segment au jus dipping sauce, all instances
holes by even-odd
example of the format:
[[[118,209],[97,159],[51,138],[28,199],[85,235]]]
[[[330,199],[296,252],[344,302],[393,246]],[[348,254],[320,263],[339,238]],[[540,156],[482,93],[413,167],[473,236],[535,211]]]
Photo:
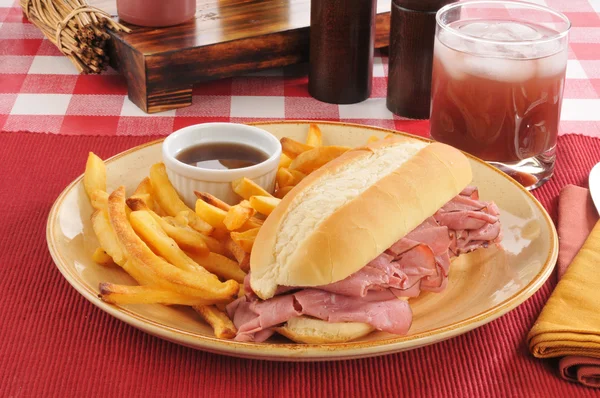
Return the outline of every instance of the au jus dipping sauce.
[[[257,148],[246,144],[227,142],[213,142],[209,143],[203,143],[183,149],[175,155],[176,159],[189,165],[205,169],[220,170],[236,169],[249,167],[263,162],[270,158],[268,154]]]

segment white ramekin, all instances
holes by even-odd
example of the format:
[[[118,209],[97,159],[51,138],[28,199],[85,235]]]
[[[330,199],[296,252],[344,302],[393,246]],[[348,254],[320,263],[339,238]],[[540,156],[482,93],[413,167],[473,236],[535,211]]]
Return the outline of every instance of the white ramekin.
[[[162,155],[169,179],[185,203],[193,209],[196,201],[194,191],[207,192],[230,204],[237,204],[241,198],[232,191],[231,182],[242,177],[246,177],[252,180],[269,192],[273,191],[275,183],[275,178],[282,150],[278,139],[266,131],[256,127],[241,124],[229,123],[206,123],[186,127],[176,131],[166,138],[162,147]],[[224,142],[241,143],[258,148],[269,155],[268,159],[256,165],[244,168],[224,170],[203,169],[183,163],[175,158],[176,154],[188,147],[210,142]]]

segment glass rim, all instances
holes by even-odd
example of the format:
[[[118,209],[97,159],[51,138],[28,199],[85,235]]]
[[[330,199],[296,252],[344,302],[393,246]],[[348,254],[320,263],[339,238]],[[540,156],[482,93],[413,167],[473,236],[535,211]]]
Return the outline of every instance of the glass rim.
[[[569,32],[572,25],[569,19],[562,13],[551,8],[539,4],[522,1],[512,0],[468,0],[452,3],[447,5],[438,10],[436,14],[436,22],[437,26],[449,33],[467,40],[505,46],[510,45],[541,44],[550,42],[564,38]],[[522,7],[546,12],[560,18],[566,24],[566,28],[551,37],[540,39],[513,41],[505,41],[481,38],[463,33],[456,29],[441,21],[441,16],[445,14],[449,11],[461,7],[475,5],[496,5],[517,5]]]

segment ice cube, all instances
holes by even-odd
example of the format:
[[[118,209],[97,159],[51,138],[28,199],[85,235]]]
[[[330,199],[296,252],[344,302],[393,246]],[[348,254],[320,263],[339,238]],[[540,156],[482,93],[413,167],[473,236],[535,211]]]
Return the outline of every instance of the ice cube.
[[[466,56],[462,52],[452,49],[444,44],[436,38],[434,46],[434,55],[441,63],[448,74],[455,80],[461,80],[465,78],[463,58]]]
[[[496,25],[497,28],[505,34],[510,36],[514,41],[533,40],[539,40],[545,36],[532,26],[515,22],[501,22]]]
[[[537,66],[533,60],[519,60],[476,56],[470,55],[464,57],[464,64],[467,72],[474,75],[494,80],[508,82],[520,82],[525,81],[535,76]]]
[[[554,76],[565,72],[568,54],[567,49],[550,56],[537,59],[537,72],[538,76],[543,77]]]

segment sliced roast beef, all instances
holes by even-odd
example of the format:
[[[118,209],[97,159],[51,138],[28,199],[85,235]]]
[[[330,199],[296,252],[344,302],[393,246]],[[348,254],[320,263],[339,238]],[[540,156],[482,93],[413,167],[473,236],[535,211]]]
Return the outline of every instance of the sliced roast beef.
[[[500,242],[501,232],[498,209],[494,203],[479,201],[477,188],[469,186],[416,228],[358,271],[343,280],[328,285],[310,288],[278,286],[275,298],[262,301],[251,291],[248,274],[245,283],[246,295],[230,304],[227,309],[238,330],[237,341],[264,341],[273,333],[272,328],[295,316],[306,315],[333,322],[351,321],[368,323],[377,329],[399,334],[405,334],[412,320],[412,314],[407,303],[397,297],[416,297],[423,291],[439,292],[445,288],[452,257]]]
[[[359,298],[340,295],[316,289],[305,289],[297,292],[275,297],[265,301],[250,299],[246,296],[240,298],[227,306],[227,311],[238,330],[235,340],[260,342],[264,341],[272,335],[273,327],[284,323],[294,316],[306,315],[330,322],[361,322],[370,324],[377,329],[396,334],[407,334],[412,321],[412,313],[408,303],[404,300],[394,298],[383,301],[366,301]]]

